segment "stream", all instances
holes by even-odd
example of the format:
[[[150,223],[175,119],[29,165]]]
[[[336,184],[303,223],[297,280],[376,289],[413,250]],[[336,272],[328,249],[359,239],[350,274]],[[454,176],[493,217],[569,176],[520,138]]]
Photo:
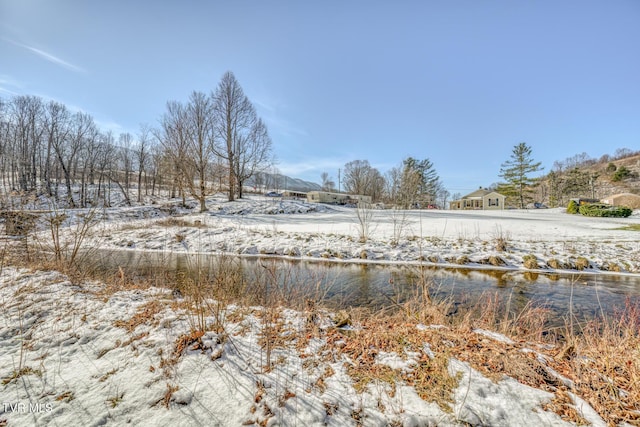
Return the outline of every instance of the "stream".
[[[420,293],[423,283],[431,296],[438,299],[451,298],[452,314],[461,308],[474,306],[484,296],[491,296],[509,306],[515,313],[529,304],[541,305],[550,310],[550,323],[560,325],[571,313],[575,320],[585,320],[602,314],[610,315],[624,308],[626,303],[640,304],[640,277],[631,275],[581,274],[546,274],[517,271],[437,268],[393,265],[360,264],[236,257],[227,257],[227,263],[232,263],[247,281],[276,283],[284,295],[296,295],[321,301],[331,309],[361,307],[379,310],[393,307]],[[198,273],[210,276],[219,268],[221,255],[165,254],[130,251],[100,251],[99,255],[90,257],[94,267],[111,270],[121,268],[140,277],[148,277],[161,271],[170,277],[185,276],[195,277]]]

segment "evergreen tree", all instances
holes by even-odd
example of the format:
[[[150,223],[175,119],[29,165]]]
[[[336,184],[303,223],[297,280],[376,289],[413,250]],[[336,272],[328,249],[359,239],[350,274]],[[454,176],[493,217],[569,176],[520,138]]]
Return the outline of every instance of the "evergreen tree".
[[[406,209],[411,207],[415,204],[425,207],[430,204],[435,204],[435,201],[439,187],[439,178],[432,162],[428,159],[420,160],[410,157],[403,160],[399,194],[399,204]]]
[[[532,148],[523,142],[515,146],[512,151],[511,158],[503,163],[501,167],[499,176],[506,181],[506,187],[507,195],[517,196],[521,209],[525,207],[525,200],[529,191],[529,187],[535,183],[535,179],[530,176],[530,174],[541,170],[541,162],[534,162],[532,156]]]

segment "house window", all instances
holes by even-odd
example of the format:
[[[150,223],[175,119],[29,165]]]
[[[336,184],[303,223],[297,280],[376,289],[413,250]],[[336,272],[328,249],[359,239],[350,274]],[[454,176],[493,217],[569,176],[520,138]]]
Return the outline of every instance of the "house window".
[[[499,206],[499,199],[497,198],[495,199],[488,199],[489,205],[490,206]]]

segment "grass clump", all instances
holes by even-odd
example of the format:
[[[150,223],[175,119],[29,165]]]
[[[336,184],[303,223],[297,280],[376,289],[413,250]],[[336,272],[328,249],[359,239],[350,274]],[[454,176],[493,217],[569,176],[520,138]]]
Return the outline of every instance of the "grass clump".
[[[590,262],[587,258],[583,257],[578,257],[576,260],[575,264],[575,268],[578,270],[582,270],[586,269],[590,267]]]
[[[507,251],[509,245],[511,240],[511,236],[509,232],[503,231],[501,227],[497,225],[493,234],[493,241],[495,248],[495,250],[499,252],[503,252]]]
[[[631,224],[623,227],[617,228],[617,230],[632,231],[640,231],[640,224]]]
[[[539,267],[538,263],[537,258],[534,254],[528,254],[523,257],[523,264],[525,268],[530,269],[538,269]]]
[[[118,320],[113,323],[115,327],[123,328],[130,333],[134,331],[139,325],[146,324],[156,324],[155,315],[161,312],[163,308],[162,304],[156,300],[152,300],[140,306],[135,314],[128,320]]]
[[[42,372],[40,370],[31,368],[31,367],[26,366],[19,369],[20,370],[13,371],[11,375],[7,377],[2,380],[2,385],[6,385],[10,383],[15,380],[16,380],[25,375],[31,375],[42,376]]]
[[[562,262],[555,258],[554,258],[547,260],[547,266],[551,267],[550,268],[558,270],[559,269],[563,269],[566,267],[565,266]]]

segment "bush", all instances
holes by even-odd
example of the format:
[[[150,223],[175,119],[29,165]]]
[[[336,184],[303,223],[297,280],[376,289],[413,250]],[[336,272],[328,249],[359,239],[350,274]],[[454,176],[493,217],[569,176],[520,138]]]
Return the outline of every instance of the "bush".
[[[620,166],[615,172],[612,177],[612,180],[616,182],[624,180],[628,178],[634,178],[638,175],[632,172],[624,166]]]
[[[612,206],[604,204],[586,204],[579,207],[579,213],[585,216],[596,217],[629,217],[632,213],[632,209],[623,206],[617,207]]]
[[[612,173],[616,171],[617,170],[617,166],[613,163],[611,162],[607,165],[606,170],[607,173]]]
[[[573,200],[571,200],[568,205],[567,208],[566,212],[570,214],[577,214],[579,210],[578,204]]]

